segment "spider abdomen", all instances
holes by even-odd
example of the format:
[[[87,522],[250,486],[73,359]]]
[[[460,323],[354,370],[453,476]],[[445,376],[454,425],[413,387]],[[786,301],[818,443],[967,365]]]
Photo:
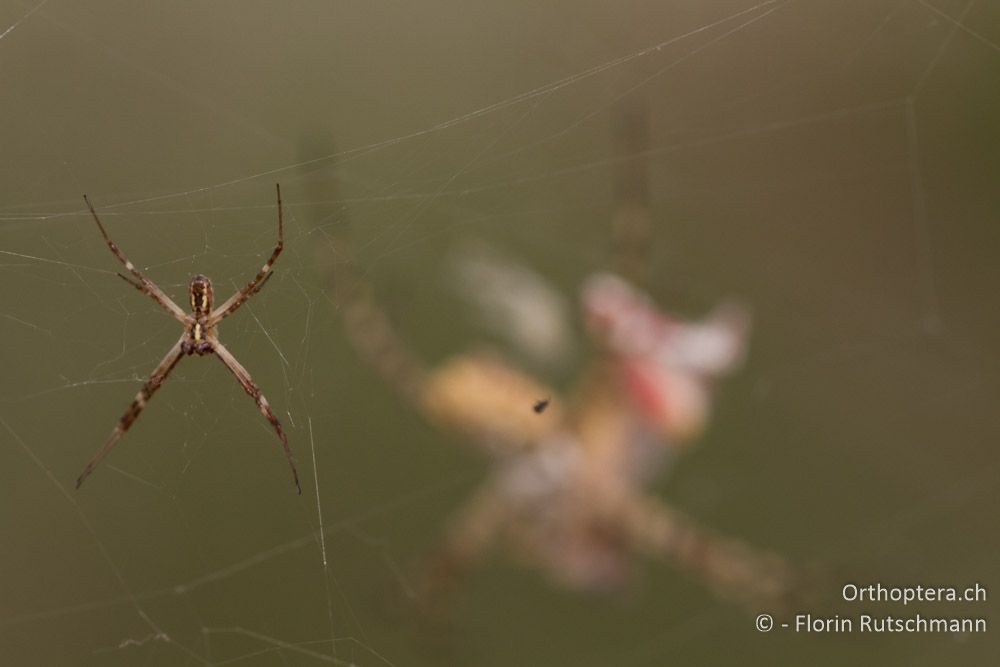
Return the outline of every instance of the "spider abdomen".
[[[206,316],[211,312],[213,301],[213,290],[211,281],[206,275],[198,274],[192,277],[189,286],[189,293],[192,310],[196,318]]]

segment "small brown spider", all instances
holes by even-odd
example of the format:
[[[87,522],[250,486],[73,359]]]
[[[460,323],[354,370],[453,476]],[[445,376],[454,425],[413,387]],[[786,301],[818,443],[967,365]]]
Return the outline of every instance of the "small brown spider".
[[[188,289],[192,313],[186,313],[157,286],[143,275],[123,254],[110,238],[85,194],[84,198],[110,250],[135,278],[134,280],[122,274],[117,275],[154,300],[185,326],[180,338],[154,370],[116,426],[106,443],[86,465],[76,482],[77,489],[121,439],[137,418],[155,391],[160,387],[183,356],[195,354],[201,356],[214,353],[234,375],[242,387],[252,398],[276,431],[291,469],[295,485],[301,496],[301,490],[297,472],[286,437],[279,421],[273,413],[266,399],[247,371],[218,339],[216,326],[263,287],[272,274],[271,268],[283,248],[283,221],[280,188],[278,184],[277,189],[278,223],[278,241],[270,257],[253,279],[221,305],[213,310],[213,289],[210,279],[200,274],[192,277]]]

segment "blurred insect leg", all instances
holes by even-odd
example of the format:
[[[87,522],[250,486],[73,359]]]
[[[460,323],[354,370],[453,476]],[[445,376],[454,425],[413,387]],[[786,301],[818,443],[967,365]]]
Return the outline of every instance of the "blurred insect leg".
[[[377,301],[372,287],[356,268],[353,246],[350,236],[350,222],[341,201],[339,190],[341,177],[336,159],[337,148],[333,138],[325,131],[303,136],[298,153],[301,164],[299,178],[305,189],[305,198],[310,205],[307,210],[321,234],[329,227],[337,230],[330,238],[330,243],[317,247],[317,263],[325,268],[328,278],[328,292],[343,320],[348,341],[365,363],[369,365],[417,411],[423,413],[421,394],[426,371],[424,365],[396,333],[388,315]]]
[[[626,511],[625,523],[633,543],[639,549],[652,555],[670,560],[680,570],[700,581],[722,598],[735,600],[752,610],[763,609],[778,610],[788,605],[797,593],[796,575],[792,569],[780,556],[756,549],[738,540],[724,537],[700,526],[691,519],[660,504],[636,499]]]
[[[469,500],[451,521],[444,544],[431,556],[425,567],[422,584],[419,590],[421,600],[432,604],[439,601],[457,588],[466,574],[482,556],[495,540],[502,528],[507,515],[507,504],[495,488],[488,486]]]
[[[649,200],[649,138],[648,115],[644,102],[633,102],[620,110],[615,127],[615,143],[619,152],[614,184],[615,210],[613,215],[611,229],[612,238],[610,263],[611,269],[635,285],[642,286],[647,282],[649,258],[653,232]]]
[[[422,363],[403,342],[396,333],[388,316],[375,300],[372,287],[355,275],[354,269],[341,262],[334,271],[332,292],[340,308],[347,336],[355,350],[378,374],[418,411],[422,411],[421,393],[426,377],[426,371]]]

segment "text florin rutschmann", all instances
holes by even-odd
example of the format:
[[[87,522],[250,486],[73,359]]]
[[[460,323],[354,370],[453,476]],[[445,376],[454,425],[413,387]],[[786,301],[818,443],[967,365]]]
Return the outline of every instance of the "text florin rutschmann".
[[[817,617],[810,614],[796,614],[794,628],[796,632],[819,633],[850,633],[856,631],[863,633],[983,633],[987,631],[986,618],[958,618],[928,617],[918,614],[908,617],[888,615],[880,616],[861,614],[856,618],[843,617],[839,615],[824,617]]]

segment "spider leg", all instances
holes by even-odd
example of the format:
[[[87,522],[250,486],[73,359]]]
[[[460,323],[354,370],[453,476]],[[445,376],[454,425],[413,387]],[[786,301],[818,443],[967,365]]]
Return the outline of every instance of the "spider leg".
[[[145,289],[142,284],[130,278],[119,272],[117,272],[116,275],[141,291],[145,292]]]
[[[121,278],[141,292],[148,295],[152,296],[148,291],[142,284],[135,280],[130,278],[119,272],[115,274]]]
[[[276,185],[278,214],[278,241],[270,257],[258,272],[253,279],[210,314],[209,319],[209,326],[216,324],[239,308],[244,302],[259,291],[270,274],[272,266],[283,249],[283,223],[282,202],[280,190],[280,184]]]
[[[452,592],[465,577],[473,566],[496,540],[509,519],[509,502],[495,485],[488,485],[474,495],[451,521],[444,543],[432,555],[426,564],[418,594],[422,601],[433,605]]]
[[[171,349],[152,373],[138,393],[125,413],[121,416],[110,437],[104,445],[98,452],[86,465],[77,479],[76,484],[77,489],[121,439],[137,418],[153,394],[164,382],[183,355],[182,344],[183,336]]]
[[[333,236],[327,235],[322,225],[317,229],[327,237],[329,248],[317,248],[317,259],[326,265],[328,299],[333,307],[340,311],[346,336],[360,359],[376,372],[412,408],[419,414],[426,414],[423,394],[428,371],[423,361],[406,343],[395,329],[391,318],[378,301],[373,287],[356,264],[349,222],[341,209],[327,206],[316,210],[315,222],[338,221],[337,228],[344,231]],[[315,201],[340,201],[335,173],[323,170],[321,178],[311,178],[305,181],[311,199]],[[303,164],[312,164],[316,155],[310,153],[311,149],[298,154]]]
[[[262,394],[260,388],[256,385],[247,371],[225,347],[217,340],[212,340],[214,352],[233,374],[244,389],[255,401],[258,407],[274,428],[280,440],[292,472],[295,485],[300,496],[301,488],[296,467],[285,435],[278,420],[272,411],[266,399]]]
[[[647,109],[641,103],[631,108],[623,109],[617,122],[615,143],[621,152],[616,170],[614,188],[616,208],[611,225],[611,250],[610,263],[612,270],[636,285],[645,285],[649,270],[650,251],[654,229],[650,213],[648,152],[650,147]]]
[[[749,608],[781,608],[792,602],[799,591],[796,573],[782,558],[769,552],[757,549],[739,540],[723,536],[707,529],[688,517],[661,504],[633,497],[624,509],[623,523],[634,546],[647,554],[669,559],[680,570],[704,583],[720,597],[737,600]]]
[[[126,268],[138,281],[142,285],[141,290],[156,301],[182,323],[188,324],[189,319],[185,312],[151,281],[146,278],[124,255],[113,241],[109,237],[88,197],[84,194],[84,199],[108,246],[112,252]],[[123,276],[121,276],[133,285],[137,284]]]
[[[249,291],[247,292],[245,288],[236,293],[233,297],[238,297],[231,307],[228,313],[224,313],[218,320],[214,320],[215,323],[233,312],[251,297],[261,291],[270,278],[274,275],[274,271],[269,271],[266,276]]]

